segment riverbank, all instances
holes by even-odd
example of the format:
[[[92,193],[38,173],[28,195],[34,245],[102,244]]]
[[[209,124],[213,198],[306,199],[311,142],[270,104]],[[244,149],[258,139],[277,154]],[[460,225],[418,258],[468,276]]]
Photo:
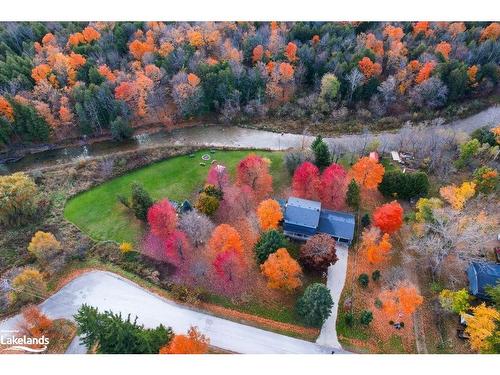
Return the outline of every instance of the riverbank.
[[[415,126],[461,128],[456,125],[465,122],[469,119],[475,119],[476,127],[500,122],[500,113],[499,109],[500,96],[494,95],[487,99],[469,102],[453,108],[449,107],[440,111],[409,114],[393,117],[384,117],[377,120],[355,116],[328,123],[311,124],[310,122],[288,120],[284,121],[275,120],[251,123],[238,123],[231,125],[217,124],[210,119],[206,122],[192,121],[180,123],[169,129],[160,124],[145,124],[136,128],[132,139],[119,142],[113,140],[109,132],[97,137],[87,138],[78,137],[67,139],[63,142],[18,148],[0,154],[0,174],[35,168],[51,162],[60,163],[61,161],[102,155],[122,151],[127,151],[160,144],[173,144],[178,145],[189,144],[213,146],[225,146],[238,147],[237,142],[225,143],[221,135],[233,137],[244,141],[261,131],[265,138],[267,133],[274,141],[274,145],[267,144],[261,147],[269,147],[276,150],[280,150],[290,147],[302,147],[304,139],[314,137],[319,134],[331,140],[357,137],[370,133],[375,136],[398,132],[406,125]],[[281,143],[283,138],[288,137],[299,139],[290,146],[286,139]],[[252,147],[252,137],[251,139],[244,147]],[[473,131],[469,128],[464,131]]]

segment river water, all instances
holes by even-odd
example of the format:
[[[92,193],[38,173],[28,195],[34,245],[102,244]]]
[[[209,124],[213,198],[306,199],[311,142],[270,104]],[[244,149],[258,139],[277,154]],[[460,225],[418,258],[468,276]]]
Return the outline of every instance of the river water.
[[[10,173],[16,171],[38,168],[55,164],[73,161],[83,158],[100,156],[121,151],[137,150],[148,147],[162,145],[168,146],[177,145],[189,145],[215,147],[259,148],[277,150],[305,147],[315,138],[313,136],[285,133],[277,133],[261,130],[244,128],[235,126],[209,125],[177,129],[150,134],[139,134],[129,141],[121,142],[105,141],[44,151],[26,156],[17,162],[9,164],[0,164],[0,173]],[[429,126],[429,130],[433,129],[450,130],[469,133],[478,128],[484,126],[492,127],[500,124],[500,106],[494,106],[473,116],[446,124]],[[402,130],[392,132],[384,132],[373,135],[352,134],[329,138],[324,138],[332,147],[339,146],[346,150],[355,149],[369,137],[375,138],[388,147],[395,143]]]

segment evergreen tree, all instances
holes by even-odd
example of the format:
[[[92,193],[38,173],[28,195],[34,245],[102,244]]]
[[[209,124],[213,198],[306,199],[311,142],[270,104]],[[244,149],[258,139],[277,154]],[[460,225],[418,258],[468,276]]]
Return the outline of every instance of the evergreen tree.
[[[356,180],[352,179],[348,186],[348,189],[346,195],[346,202],[348,206],[352,208],[357,210],[359,208],[360,202],[360,191],[359,187],[355,181]]]
[[[255,251],[257,260],[259,264],[264,263],[270,255],[280,248],[287,248],[288,242],[285,237],[282,233],[276,230],[270,230],[263,233],[259,239],[255,246]]]
[[[142,325],[137,324],[137,317],[132,321],[129,314],[126,320],[122,318],[121,314],[116,314],[110,311],[99,313],[99,309],[83,304],[74,317],[77,324],[81,342],[89,349],[96,347],[97,353],[102,354],[157,354],[161,347],[169,343],[173,335],[171,328],[161,325],[153,329],[147,329]]]
[[[329,289],[321,283],[314,283],[307,287],[303,295],[299,299],[296,307],[297,313],[301,316],[305,323],[313,326],[320,327],[329,316],[330,316],[333,305],[333,301]]]
[[[154,202],[147,191],[145,190],[143,186],[136,182],[134,182],[132,186],[132,194],[131,207],[135,214],[135,215],[139,220],[146,221],[147,217],[147,213],[149,209],[153,204]]]
[[[327,145],[324,141],[319,142],[314,149],[315,159],[315,163],[317,167],[321,169],[330,165],[331,161],[331,157],[329,149]]]

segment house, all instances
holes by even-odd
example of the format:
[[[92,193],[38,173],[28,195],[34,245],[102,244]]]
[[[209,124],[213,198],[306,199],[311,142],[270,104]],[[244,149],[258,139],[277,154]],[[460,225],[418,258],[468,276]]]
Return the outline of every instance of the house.
[[[320,202],[303,199],[294,197],[290,197],[284,206],[284,221],[283,226],[285,235],[293,239],[305,240],[317,233],[324,233],[328,234],[337,241],[350,244],[354,238],[355,218],[353,214],[322,209]]]
[[[495,286],[500,280],[500,264],[491,263],[487,262],[471,262],[467,270],[467,275],[469,283],[469,290],[471,294],[479,298],[484,299],[489,299],[489,296],[486,294],[485,289],[488,286]]]

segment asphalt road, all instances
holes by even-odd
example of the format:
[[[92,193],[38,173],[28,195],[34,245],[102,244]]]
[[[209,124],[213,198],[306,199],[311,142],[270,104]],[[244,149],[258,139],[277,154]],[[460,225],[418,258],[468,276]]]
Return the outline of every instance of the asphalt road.
[[[81,305],[85,303],[103,310],[111,310],[116,313],[120,312],[124,315],[138,316],[138,322],[147,327],[155,327],[162,323],[171,327],[175,332],[184,333],[192,326],[197,326],[201,332],[209,337],[213,346],[236,353],[253,354],[330,354],[333,350],[337,353],[348,353],[339,348],[333,348],[275,333],[212,316],[208,314],[193,310],[156,295],[117,275],[102,271],[92,271],[76,278],[38,306],[51,319],[60,318],[71,319]],[[0,323],[0,330],[16,329],[21,317],[17,315]],[[78,353],[83,349],[74,341],[70,347],[69,352]]]

